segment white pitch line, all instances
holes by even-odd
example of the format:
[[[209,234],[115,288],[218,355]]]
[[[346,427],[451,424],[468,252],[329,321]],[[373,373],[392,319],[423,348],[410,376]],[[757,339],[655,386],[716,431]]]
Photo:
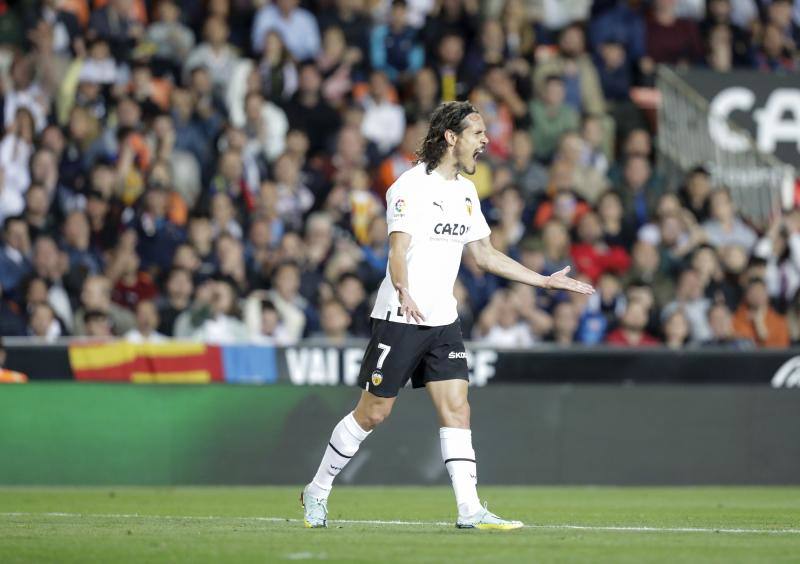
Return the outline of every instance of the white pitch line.
[[[586,525],[558,524],[545,524],[543,525],[525,525],[525,528],[548,530],[575,530],[621,532],[672,533],[714,533],[737,534],[800,534],[800,529],[791,528],[779,529],[718,528],[710,527],[660,527],[638,526]],[[180,516],[158,515],[128,514],[92,514],[53,512],[36,513],[32,512],[6,512],[0,513],[0,517],[29,517],[33,516],[81,518],[85,517],[123,519],[199,520],[204,521],[232,520],[283,523],[299,523],[303,520],[296,518],[268,517],[206,516]],[[454,527],[453,522],[429,521],[382,520],[340,520],[331,520],[331,524],[345,524],[391,526],[429,526]]]

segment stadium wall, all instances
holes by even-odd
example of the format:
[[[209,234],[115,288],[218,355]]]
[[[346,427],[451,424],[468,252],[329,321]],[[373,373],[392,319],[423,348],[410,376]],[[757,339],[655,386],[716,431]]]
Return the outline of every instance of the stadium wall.
[[[45,382],[0,387],[0,485],[67,485],[299,484],[313,474],[332,427],[355,402],[356,390],[344,386],[158,385]],[[471,390],[475,445],[479,458],[479,481],[487,484],[800,484],[800,394],[793,390],[747,385],[606,385],[497,384]],[[404,390],[390,420],[375,432],[340,476],[340,483],[377,484],[444,484],[449,481],[441,461],[435,415],[425,392]]]

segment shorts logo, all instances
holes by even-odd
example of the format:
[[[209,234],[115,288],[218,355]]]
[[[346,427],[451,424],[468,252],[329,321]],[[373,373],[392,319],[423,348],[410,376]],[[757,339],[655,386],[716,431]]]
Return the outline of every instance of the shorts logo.
[[[394,209],[396,214],[403,214],[405,210],[406,206],[406,203],[404,199],[400,198],[401,199],[396,200],[394,205]]]
[[[472,212],[472,206],[473,208],[472,200],[468,197],[466,198],[465,199],[465,203],[468,214],[471,216]]]
[[[371,381],[374,386],[379,386],[381,383],[383,379],[382,372],[379,370],[374,370],[371,376]]]
[[[465,359],[468,357],[467,356],[466,352],[450,352],[448,356],[449,359]]]

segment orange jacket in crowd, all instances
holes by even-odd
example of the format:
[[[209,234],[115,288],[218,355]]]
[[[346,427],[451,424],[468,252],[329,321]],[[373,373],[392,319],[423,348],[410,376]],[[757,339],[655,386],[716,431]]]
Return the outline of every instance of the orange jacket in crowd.
[[[733,320],[733,326],[735,334],[739,337],[752,340],[756,344],[761,347],[788,347],[790,342],[787,320],[772,308],[768,308],[765,317],[765,323],[768,334],[766,339],[760,339],[757,332],[754,324],[750,317],[750,313],[746,304],[742,304],[735,313]]]

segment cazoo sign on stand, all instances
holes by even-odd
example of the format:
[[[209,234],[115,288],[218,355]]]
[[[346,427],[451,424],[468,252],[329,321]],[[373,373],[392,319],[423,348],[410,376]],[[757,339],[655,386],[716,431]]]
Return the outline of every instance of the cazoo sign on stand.
[[[779,75],[750,71],[732,72],[723,74],[705,70],[693,70],[680,73],[687,83],[709,102],[709,131],[714,142],[721,150],[737,153],[747,150],[749,146],[747,139],[727,125],[727,119],[748,131],[761,152],[774,155],[787,164],[800,168],[800,82],[795,75]]]

